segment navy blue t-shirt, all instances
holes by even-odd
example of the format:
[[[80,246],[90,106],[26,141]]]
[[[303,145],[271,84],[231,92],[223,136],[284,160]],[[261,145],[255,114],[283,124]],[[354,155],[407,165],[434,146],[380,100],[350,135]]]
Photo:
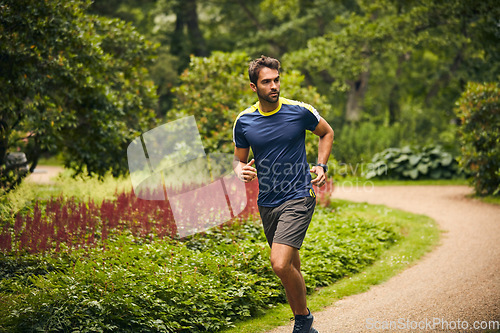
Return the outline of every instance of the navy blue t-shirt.
[[[233,140],[237,148],[247,148],[251,147],[254,154],[256,168],[258,173],[259,187],[258,206],[276,207],[289,200],[309,196],[313,193],[310,172],[306,157],[305,144],[305,138],[306,130],[314,131],[320,119],[320,115],[311,105],[280,97],[278,109],[265,113],[260,110],[258,102],[238,115],[233,128]]]

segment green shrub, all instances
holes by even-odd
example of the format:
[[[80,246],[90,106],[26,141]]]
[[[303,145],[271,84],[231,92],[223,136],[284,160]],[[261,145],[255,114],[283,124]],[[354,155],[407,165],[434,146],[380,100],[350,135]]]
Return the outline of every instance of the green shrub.
[[[381,151],[386,148],[399,144],[400,133],[400,125],[395,125],[391,127],[377,125],[373,122],[361,122],[357,124],[346,124],[340,129],[334,128],[335,132],[335,141],[333,151],[336,159],[340,161],[354,165],[354,164],[369,160],[376,153]]]
[[[236,321],[252,316],[277,303],[286,301],[284,290],[279,280],[272,271],[269,261],[269,249],[259,221],[248,221],[243,224],[236,224],[195,236],[183,241],[166,239],[146,241],[125,235],[108,240],[106,248],[91,248],[58,253],[52,256],[38,254],[19,257],[0,256],[0,267],[8,267],[0,273],[0,331],[17,332],[40,332],[216,332]],[[382,251],[400,238],[396,225],[388,220],[386,215],[380,214],[372,218],[358,216],[359,208],[346,205],[337,206],[334,214],[330,209],[318,208],[303,248],[303,272],[310,291],[347,275],[358,272],[378,258]]]
[[[474,83],[469,83],[466,90],[457,103],[456,114],[461,120],[460,134],[462,147],[462,155],[460,159],[461,165],[472,174],[472,182],[475,188],[476,193],[482,195],[500,195],[500,90],[497,84],[493,83],[484,84]]]
[[[429,146],[419,150],[407,146],[402,148],[388,148],[381,152],[374,155],[371,162],[368,166],[368,170],[364,176],[369,179],[374,178],[399,179],[447,179],[456,177],[461,175],[462,171],[459,169],[457,160],[449,153],[444,151],[441,146]]]
[[[375,154],[387,148],[408,146],[415,147],[423,147],[431,145],[440,145],[447,151],[455,155],[460,151],[456,133],[457,129],[455,124],[450,123],[450,117],[438,109],[430,109],[426,106],[420,105],[415,101],[409,101],[402,105],[401,118],[393,124],[386,123],[384,119],[376,116],[365,114],[362,121],[355,123],[348,123],[340,124],[336,121],[332,122],[335,133],[335,143],[333,151],[337,160],[353,165],[370,161]]]

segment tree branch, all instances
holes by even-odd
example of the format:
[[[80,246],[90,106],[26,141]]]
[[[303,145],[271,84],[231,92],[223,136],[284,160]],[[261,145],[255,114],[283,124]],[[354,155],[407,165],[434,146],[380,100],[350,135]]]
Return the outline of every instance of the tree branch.
[[[425,103],[428,107],[432,98],[436,96],[441,88],[441,86],[447,83],[455,72],[457,71],[461,64],[463,60],[463,53],[464,45],[458,51],[452,63],[447,71],[442,72],[438,79],[435,81],[429,90],[425,98]]]
[[[238,0],[238,2],[240,6],[243,10],[247,16],[253,24],[259,31],[263,31],[265,30],[263,26],[260,23],[255,16],[248,8],[245,3],[245,0]]]

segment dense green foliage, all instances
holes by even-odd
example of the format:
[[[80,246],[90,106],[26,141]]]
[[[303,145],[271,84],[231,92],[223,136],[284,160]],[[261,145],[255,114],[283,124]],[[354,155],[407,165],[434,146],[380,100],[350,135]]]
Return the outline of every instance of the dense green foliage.
[[[463,167],[471,173],[472,177],[472,182],[478,195],[500,195],[500,89],[496,83],[483,84],[473,83],[469,83],[466,90],[458,101],[456,110],[457,114],[461,121],[460,133],[462,148],[462,154],[460,161]]]
[[[453,104],[465,87],[465,82],[481,80],[496,82],[499,75],[499,28],[496,22],[500,9],[493,0],[480,1],[454,0],[445,2],[377,0],[336,1],[268,0],[235,1],[223,0],[215,2],[197,1],[197,13],[179,10],[178,1],[150,0],[143,4],[135,0],[114,0],[110,4],[98,3],[93,7],[97,12],[130,20],[151,38],[161,43],[163,54],[155,65],[155,72],[166,74],[154,78],[160,89],[163,112],[167,112],[164,106],[177,108],[166,86],[179,84],[169,68],[184,68],[188,66],[190,54],[199,56],[192,44],[188,29],[178,29],[185,24],[200,28],[204,39],[204,45],[207,51],[244,52],[253,58],[263,54],[279,57],[286,71],[299,70],[305,79],[304,83],[315,87],[332,107],[326,118],[333,126],[336,133],[335,157],[340,161],[353,164],[371,159],[372,155],[386,148],[406,145],[419,146],[441,143],[450,153],[458,150],[455,134]],[[195,112],[201,117],[210,118],[211,113],[201,109]],[[299,95],[299,100],[308,98]]]
[[[383,0],[379,1],[356,1],[357,9],[343,10],[337,14],[331,29],[318,37],[309,39],[306,47],[294,52],[289,52],[285,57],[286,63],[307,72],[316,87],[341,92],[347,92],[345,103],[345,121],[360,121],[364,114],[385,118],[392,124],[402,119],[405,104],[424,105],[427,110],[437,112],[440,106],[442,114],[438,118],[452,115],[453,97],[461,92],[460,80],[483,73],[488,77],[498,78],[498,45],[494,45],[498,40],[498,27],[494,27],[495,16],[499,11],[494,1],[484,1],[479,4],[474,2],[457,0],[442,2],[431,1],[409,2]]]
[[[233,322],[258,313],[276,303],[285,301],[285,295],[279,280],[269,266],[269,250],[259,222],[247,221],[190,238],[184,241],[165,240],[141,241],[125,234],[108,240],[105,252],[98,248],[41,256],[1,256],[0,309],[0,329],[12,332],[55,331],[78,330],[82,332],[110,331],[131,332],[151,331],[184,332],[217,331]],[[302,251],[304,262],[303,272],[310,291],[345,276],[359,271],[379,257],[382,251],[401,237],[396,226],[385,219],[359,215],[355,206],[339,205],[335,210],[319,208]]]
[[[180,76],[181,85],[173,90],[175,95],[175,109],[169,111],[167,115],[170,120],[185,115],[194,115],[196,119],[205,149],[211,152],[218,152],[231,153],[233,148],[232,139],[232,125],[237,115],[255,102],[255,98],[248,85],[248,79],[245,72],[246,65],[250,59],[244,52],[230,53],[215,52],[208,58],[191,57],[190,67]]]
[[[66,1],[6,0],[0,10],[0,57],[5,65],[0,71],[1,89],[1,140],[0,158],[4,176],[14,176],[4,166],[5,154],[20,149],[26,152],[33,170],[41,153],[61,151],[67,165],[77,170],[100,174],[110,169],[117,175],[125,169],[124,147],[138,133],[154,126],[150,121],[155,112],[158,121],[170,120],[180,113],[194,114],[199,120],[200,131],[206,136],[207,150],[230,151],[230,131],[234,118],[251,98],[243,74],[248,59],[265,54],[279,58],[289,79],[283,81],[284,96],[313,104],[336,130],[335,157],[340,161],[353,164],[370,159],[373,154],[391,146],[441,144],[449,151],[456,151],[453,105],[469,81],[498,82],[499,73],[500,35],[497,19],[500,9],[494,0],[477,2],[467,0],[404,2],[392,0],[354,1],[253,0],[249,1],[154,0]],[[142,36],[159,44],[157,58],[151,59],[152,47]],[[113,17],[128,21],[111,20],[103,17]],[[296,85],[286,93],[287,85]]]
[[[335,158],[352,164],[370,159],[373,154],[391,146],[440,144],[450,151],[456,151],[453,103],[462,91],[464,81],[474,78],[498,79],[498,29],[494,28],[494,18],[499,9],[492,0],[478,4],[459,0],[440,3],[425,1],[420,3],[383,0],[379,1],[333,2],[319,1],[307,4],[301,1],[254,1],[253,5],[232,4],[223,10],[213,4],[199,6],[212,16],[224,18],[224,24],[235,29],[223,33],[217,24],[206,25],[206,38],[213,49],[227,49],[226,41],[219,44],[210,43],[211,38],[220,41],[221,36],[234,35],[237,49],[246,51],[252,58],[264,53],[280,57],[285,69],[300,70],[305,78],[304,83],[312,85],[324,96],[332,111],[324,115],[336,131]],[[233,22],[234,18],[226,16],[227,11],[251,19],[247,22]],[[212,114],[203,108],[192,111],[202,117],[209,118]],[[306,23],[311,23],[301,36],[293,32]],[[257,30],[239,31],[236,26],[254,25]],[[240,93],[244,101],[248,94]],[[202,88],[192,92],[206,91]],[[213,28],[219,33],[216,38]],[[288,85],[283,81],[283,90]],[[299,95],[298,99],[308,99]],[[200,24],[204,27],[203,18]]]
[[[0,185],[8,189],[18,184],[23,175],[6,166],[6,155],[19,149],[25,152],[32,172],[41,154],[45,152],[62,152],[66,166],[73,168],[79,173],[85,172],[102,175],[111,169],[114,175],[124,173],[127,169],[126,157],[123,152],[129,141],[137,135],[138,131],[146,129],[153,124],[154,110],[156,101],[154,84],[149,78],[146,66],[151,59],[153,45],[136,32],[133,26],[122,21],[90,15],[85,12],[91,1],[63,0],[46,1],[26,0],[5,0],[0,7],[0,58],[2,63],[0,74]]]
[[[343,126],[340,130],[335,131],[336,140],[334,144],[333,152],[338,160],[345,161],[352,165],[370,161],[375,154],[382,151],[388,147],[395,147],[401,144],[410,144],[414,138],[411,135],[412,131],[406,131],[400,124],[396,124],[390,127],[378,125],[374,122],[361,122],[347,126]]]
[[[458,162],[450,153],[446,152],[439,146],[429,146],[422,149],[413,149],[408,146],[401,148],[388,148],[379,153],[375,154],[365,176],[369,179],[373,178],[390,179],[447,179],[461,175],[462,173],[458,166]]]

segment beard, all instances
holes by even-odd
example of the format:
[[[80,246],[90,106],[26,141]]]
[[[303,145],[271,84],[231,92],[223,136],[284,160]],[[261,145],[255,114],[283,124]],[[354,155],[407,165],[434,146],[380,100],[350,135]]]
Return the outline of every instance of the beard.
[[[273,91],[270,93],[266,95],[262,93],[259,89],[257,89],[257,93],[258,97],[270,103],[276,103],[279,99],[280,95],[280,91]],[[271,96],[271,94],[276,94],[276,96]]]

